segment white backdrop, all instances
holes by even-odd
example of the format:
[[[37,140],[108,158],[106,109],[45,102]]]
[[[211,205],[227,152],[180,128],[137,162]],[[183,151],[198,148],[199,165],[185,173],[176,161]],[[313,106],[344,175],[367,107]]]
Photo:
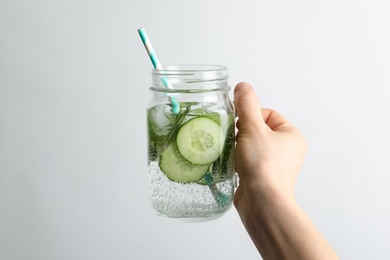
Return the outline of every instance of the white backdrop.
[[[300,203],[343,259],[390,259],[390,191],[389,187],[390,107],[390,1],[386,0],[278,0],[274,1],[254,0],[230,1],[226,0],[170,1],[146,0],[94,0],[0,0],[0,259],[136,259],[260,259],[259,255],[245,231],[234,208],[221,218],[212,222],[193,224],[175,223],[158,218],[149,207],[146,195],[146,131],[145,108],[151,96],[149,92],[151,65],[137,33],[138,27],[145,27],[163,64],[203,63],[226,65],[229,69],[231,87],[240,81],[248,81],[254,86],[264,106],[277,109],[302,131],[309,141],[309,152],[295,191]]]

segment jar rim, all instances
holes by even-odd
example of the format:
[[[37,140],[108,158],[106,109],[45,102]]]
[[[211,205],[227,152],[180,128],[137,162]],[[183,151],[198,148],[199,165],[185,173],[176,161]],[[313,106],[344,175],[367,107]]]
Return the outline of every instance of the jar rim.
[[[214,91],[218,90],[222,91],[231,89],[227,84],[228,72],[227,67],[219,65],[195,64],[183,65],[173,65],[167,66],[160,70],[156,69],[152,70],[153,84],[151,90],[166,92],[197,91],[195,92],[206,91]]]
[[[180,64],[176,65],[170,65],[166,66],[162,69],[153,69],[152,72],[153,75],[164,75],[177,72],[206,72],[211,71],[209,72],[216,71],[226,71],[226,73],[228,69],[226,66],[209,64]]]

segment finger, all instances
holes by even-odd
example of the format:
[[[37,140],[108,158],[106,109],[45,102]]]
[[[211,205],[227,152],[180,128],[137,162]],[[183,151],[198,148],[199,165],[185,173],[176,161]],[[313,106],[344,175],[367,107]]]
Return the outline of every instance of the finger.
[[[254,90],[249,83],[241,82],[235,87],[234,96],[234,102],[237,112],[238,117],[240,121],[240,129],[251,128],[255,127],[257,128],[261,128],[265,126],[265,122],[264,122],[260,104],[259,100]]]
[[[265,122],[271,130],[276,131],[278,131],[291,127],[290,123],[280,114],[276,111],[271,109],[262,108],[262,115]]]
[[[242,199],[243,194],[243,190],[242,186],[238,186],[238,187],[234,195],[234,200],[233,200],[235,208],[238,210],[239,210],[240,202]]]

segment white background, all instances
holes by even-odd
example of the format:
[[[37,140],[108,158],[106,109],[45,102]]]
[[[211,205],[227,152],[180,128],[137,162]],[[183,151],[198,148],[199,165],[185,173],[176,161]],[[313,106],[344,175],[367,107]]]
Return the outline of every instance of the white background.
[[[150,98],[151,64],[137,33],[138,27],[145,27],[163,64],[203,63],[226,65],[229,69],[231,87],[240,81],[248,81],[254,86],[263,105],[278,110],[303,132],[309,142],[309,151],[296,188],[299,202],[343,259],[390,259],[390,191],[389,187],[390,107],[390,1],[386,0],[251,0],[229,1],[225,0],[169,1],[147,0],[66,0],[0,0],[0,259],[170,259],[260,259],[259,255],[247,234],[234,208],[221,218],[211,222],[196,224],[175,223],[158,218],[149,207],[146,195],[146,130],[145,109]]]

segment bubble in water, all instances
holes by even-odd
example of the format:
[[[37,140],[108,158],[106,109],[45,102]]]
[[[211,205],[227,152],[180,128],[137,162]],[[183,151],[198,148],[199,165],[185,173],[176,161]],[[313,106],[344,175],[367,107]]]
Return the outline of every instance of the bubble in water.
[[[223,202],[216,200],[222,199],[214,196],[209,186],[193,183],[188,183],[186,184],[170,181],[160,169],[157,161],[152,161],[149,166],[149,196],[152,206],[158,214],[164,217],[172,218],[190,221],[197,221],[194,219],[190,220],[191,218],[202,219],[207,219],[219,217],[225,213],[227,209],[231,207],[231,201],[234,190],[232,180],[227,180],[216,183],[218,190],[224,194],[225,194],[228,199],[228,203]]]
[[[152,196],[154,197],[158,196],[159,192],[159,188],[158,187],[154,187],[152,190]]]

